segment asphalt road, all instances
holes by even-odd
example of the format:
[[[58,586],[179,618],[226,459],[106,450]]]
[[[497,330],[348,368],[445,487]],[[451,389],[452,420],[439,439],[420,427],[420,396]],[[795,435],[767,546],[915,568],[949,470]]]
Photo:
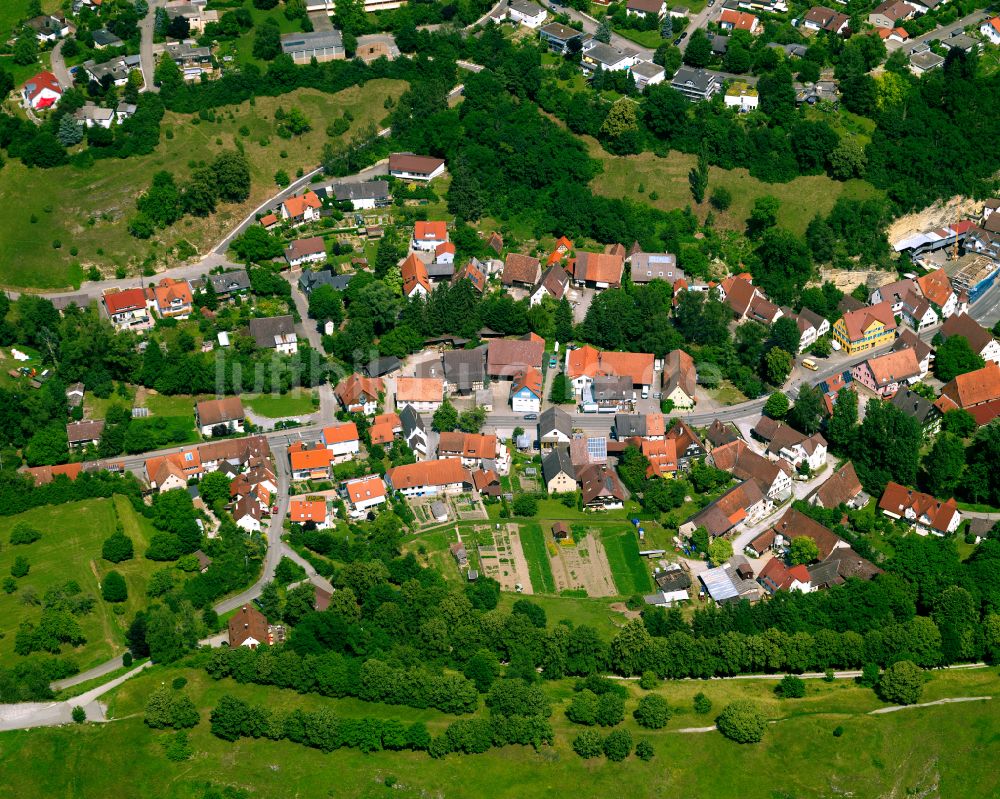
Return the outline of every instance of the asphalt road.
[[[51,53],[51,69],[60,85],[65,89],[73,86],[73,78],[65,63],[65,59],[62,54],[62,49],[66,39],[60,39],[55,45]]]
[[[886,45],[889,52],[899,49],[904,49],[909,53],[917,44],[928,44],[933,41],[943,41],[958,33],[962,33],[965,27],[972,25],[977,25],[985,19],[990,18],[992,14],[982,11],[977,11],[961,19],[904,42],[887,41]]]
[[[158,92],[159,88],[154,85],[154,75],[156,63],[153,53],[153,45],[156,8],[165,5],[165,0],[150,0],[148,14],[139,22],[140,34],[140,51],[141,67],[144,78],[144,91]]]

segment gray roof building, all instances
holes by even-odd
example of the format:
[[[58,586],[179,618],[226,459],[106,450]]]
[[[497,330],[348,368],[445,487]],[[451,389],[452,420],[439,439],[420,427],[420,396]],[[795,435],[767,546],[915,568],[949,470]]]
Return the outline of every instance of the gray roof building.
[[[250,280],[247,272],[243,269],[235,270],[208,276],[216,293],[221,296],[236,293],[241,293],[250,290]]]
[[[539,431],[540,439],[555,438],[564,437],[567,441],[571,439],[573,429],[572,418],[566,411],[556,406],[552,406],[541,413],[539,419]]]
[[[482,386],[485,380],[485,366],[486,346],[481,346],[474,349],[450,350],[445,352],[442,357],[445,380],[460,393],[469,393],[474,389]]]
[[[249,330],[258,347],[265,348],[275,348],[279,339],[295,336],[293,316],[289,315],[275,317],[263,318],[254,318],[249,321]]]
[[[677,71],[671,81],[671,86],[690,100],[694,101],[707,100],[720,90],[721,82],[719,74],[712,71],[681,66]]]
[[[329,188],[338,201],[373,200],[377,203],[389,201],[389,189],[388,182],[383,180],[377,180],[358,183],[346,183],[332,184]]]
[[[637,252],[630,257],[630,273],[632,282],[638,284],[647,283],[659,278],[671,284],[680,279],[686,279],[684,272],[677,267],[676,256],[670,253],[653,253]]]
[[[563,473],[576,480],[576,470],[572,462],[568,446],[558,446],[551,449],[542,461],[542,472],[545,483],[547,484],[561,473]]]
[[[296,63],[308,63],[313,57],[321,62],[345,58],[346,53],[341,32],[337,30],[317,31],[306,33],[293,33],[281,35],[281,44],[282,52],[291,56]]]
[[[330,285],[336,290],[341,291],[345,290],[354,276],[353,274],[334,274],[330,268],[317,271],[303,271],[299,279],[299,287],[304,293],[308,294],[314,289],[322,285]]]

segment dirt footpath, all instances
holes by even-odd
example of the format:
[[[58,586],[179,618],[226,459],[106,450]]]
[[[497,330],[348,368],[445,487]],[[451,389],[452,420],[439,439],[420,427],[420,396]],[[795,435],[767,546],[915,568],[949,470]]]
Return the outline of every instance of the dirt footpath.
[[[618,593],[602,542],[594,534],[590,533],[571,547],[559,545],[557,555],[549,557],[558,592],[567,589],[585,589],[589,597],[613,596]]]

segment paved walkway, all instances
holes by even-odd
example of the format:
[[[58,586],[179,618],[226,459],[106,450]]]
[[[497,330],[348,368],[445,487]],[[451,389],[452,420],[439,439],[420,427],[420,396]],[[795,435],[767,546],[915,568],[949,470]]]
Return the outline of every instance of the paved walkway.
[[[913,708],[918,708],[957,703],[980,701],[988,701],[992,699],[992,696],[977,696],[975,697],[963,697],[945,698],[930,702],[910,705],[901,705],[882,708],[870,711],[869,715],[880,715]]]

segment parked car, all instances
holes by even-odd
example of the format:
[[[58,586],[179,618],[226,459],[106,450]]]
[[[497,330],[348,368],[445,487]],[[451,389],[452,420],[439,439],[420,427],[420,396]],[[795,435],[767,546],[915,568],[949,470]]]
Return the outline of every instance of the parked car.
[[[530,413],[525,415],[523,417],[525,421],[533,421],[538,419],[538,414],[534,413]]]

